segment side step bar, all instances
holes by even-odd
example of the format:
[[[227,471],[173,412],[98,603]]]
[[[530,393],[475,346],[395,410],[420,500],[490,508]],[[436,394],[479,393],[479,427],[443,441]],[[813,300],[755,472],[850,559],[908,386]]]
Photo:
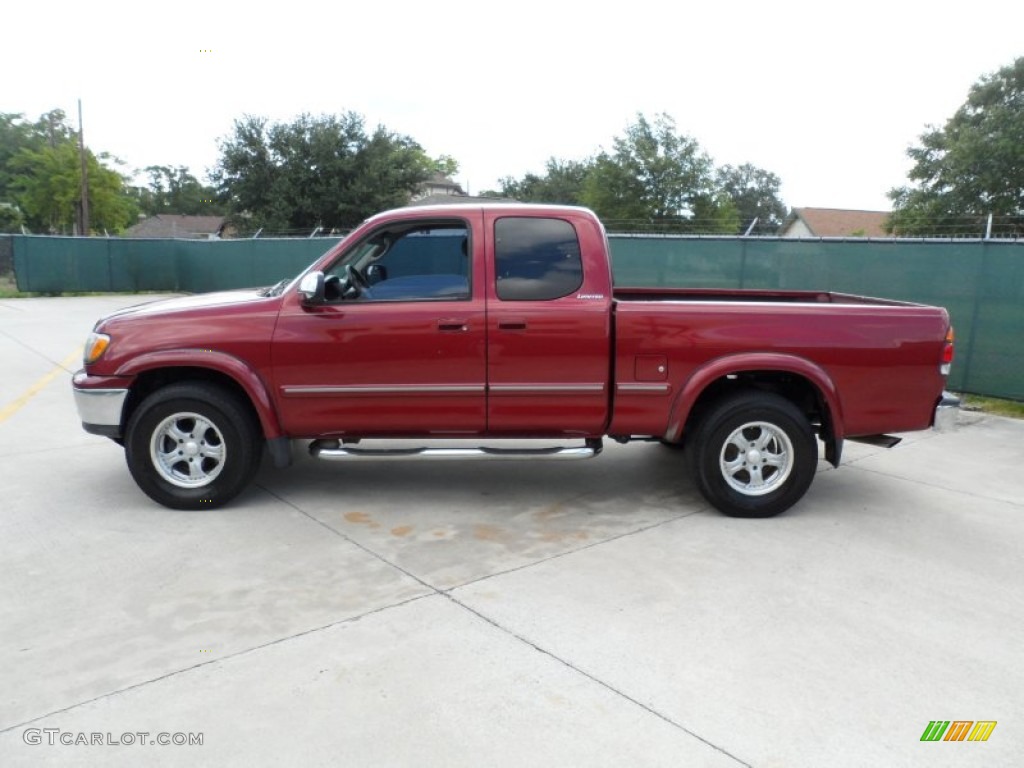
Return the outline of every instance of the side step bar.
[[[309,447],[310,454],[318,459],[343,461],[354,460],[399,460],[410,459],[453,460],[462,459],[489,460],[543,459],[576,460],[593,458],[601,452],[603,446],[601,439],[587,439],[586,445],[574,447],[524,448],[502,448],[484,447],[464,448],[458,447],[424,448],[367,449],[341,445],[338,440],[314,440]]]

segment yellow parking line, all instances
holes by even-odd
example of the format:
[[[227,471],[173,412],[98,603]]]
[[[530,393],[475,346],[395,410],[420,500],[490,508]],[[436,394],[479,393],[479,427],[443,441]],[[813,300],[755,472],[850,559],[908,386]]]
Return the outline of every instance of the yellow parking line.
[[[67,373],[70,365],[80,358],[83,350],[79,349],[72,353],[64,360],[36,382],[18,398],[0,410],[0,424],[8,419],[23,407],[52,381],[62,373]]]

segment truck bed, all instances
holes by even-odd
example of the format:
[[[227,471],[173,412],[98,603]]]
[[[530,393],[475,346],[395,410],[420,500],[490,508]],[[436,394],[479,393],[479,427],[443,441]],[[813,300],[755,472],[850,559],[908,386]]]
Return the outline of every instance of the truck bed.
[[[801,291],[628,288],[614,291],[615,357],[616,398],[612,433],[663,429],[667,405],[719,367],[733,372],[779,370],[815,380],[820,389],[834,392],[848,437],[928,428],[943,381],[939,368],[943,340],[949,317],[941,308],[830,292]]]

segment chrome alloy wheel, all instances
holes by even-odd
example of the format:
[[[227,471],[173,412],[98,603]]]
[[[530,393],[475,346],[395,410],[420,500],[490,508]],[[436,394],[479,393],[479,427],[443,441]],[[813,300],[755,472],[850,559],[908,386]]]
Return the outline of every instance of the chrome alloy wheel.
[[[162,479],[180,488],[198,488],[211,483],[221,472],[225,466],[226,448],[224,437],[219,428],[211,421],[196,412],[174,413],[162,421],[153,432],[150,443],[150,453],[153,466]]]
[[[772,492],[784,484],[794,467],[794,451],[790,439],[784,431],[774,424],[761,421],[745,423],[731,433],[723,444],[719,458],[720,471],[728,486],[737,492],[747,496],[761,496]]]

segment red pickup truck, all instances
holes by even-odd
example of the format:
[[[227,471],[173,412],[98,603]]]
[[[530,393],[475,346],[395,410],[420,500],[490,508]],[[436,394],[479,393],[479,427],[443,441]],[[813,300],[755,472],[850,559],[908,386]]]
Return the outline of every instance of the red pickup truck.
[[[844,438],[888,439],[885,433],[927,429],[954,407],[943,391],[954,349],[948,313],[939,308],[827,292],[614,288],[606,232],[592,211],[574,207],[494,204],[404,208],[373,216],[296,278],[270,288],[190,296],[124,309],[98,322],[86,345],[84,368],[72,380],[83,428],[122,443],[131,474],[146,495],[171,508],[206,508],[226,503],[247,485],[260,463],[264,444],[278,467],[290,464],[293,439],[309,440],[313,456],[339,460],[398,458],[588,458],[600,452],[603,436],[619,441],[656,440],[681,448],[702,495],[725,514],[754,518],[777,514],[801,499],[814,477],[821,439],[826,460],[838,466]],[[470,447],[362,448],[363,438],[495,440],[509,438],[552,441],[549,448]]]

